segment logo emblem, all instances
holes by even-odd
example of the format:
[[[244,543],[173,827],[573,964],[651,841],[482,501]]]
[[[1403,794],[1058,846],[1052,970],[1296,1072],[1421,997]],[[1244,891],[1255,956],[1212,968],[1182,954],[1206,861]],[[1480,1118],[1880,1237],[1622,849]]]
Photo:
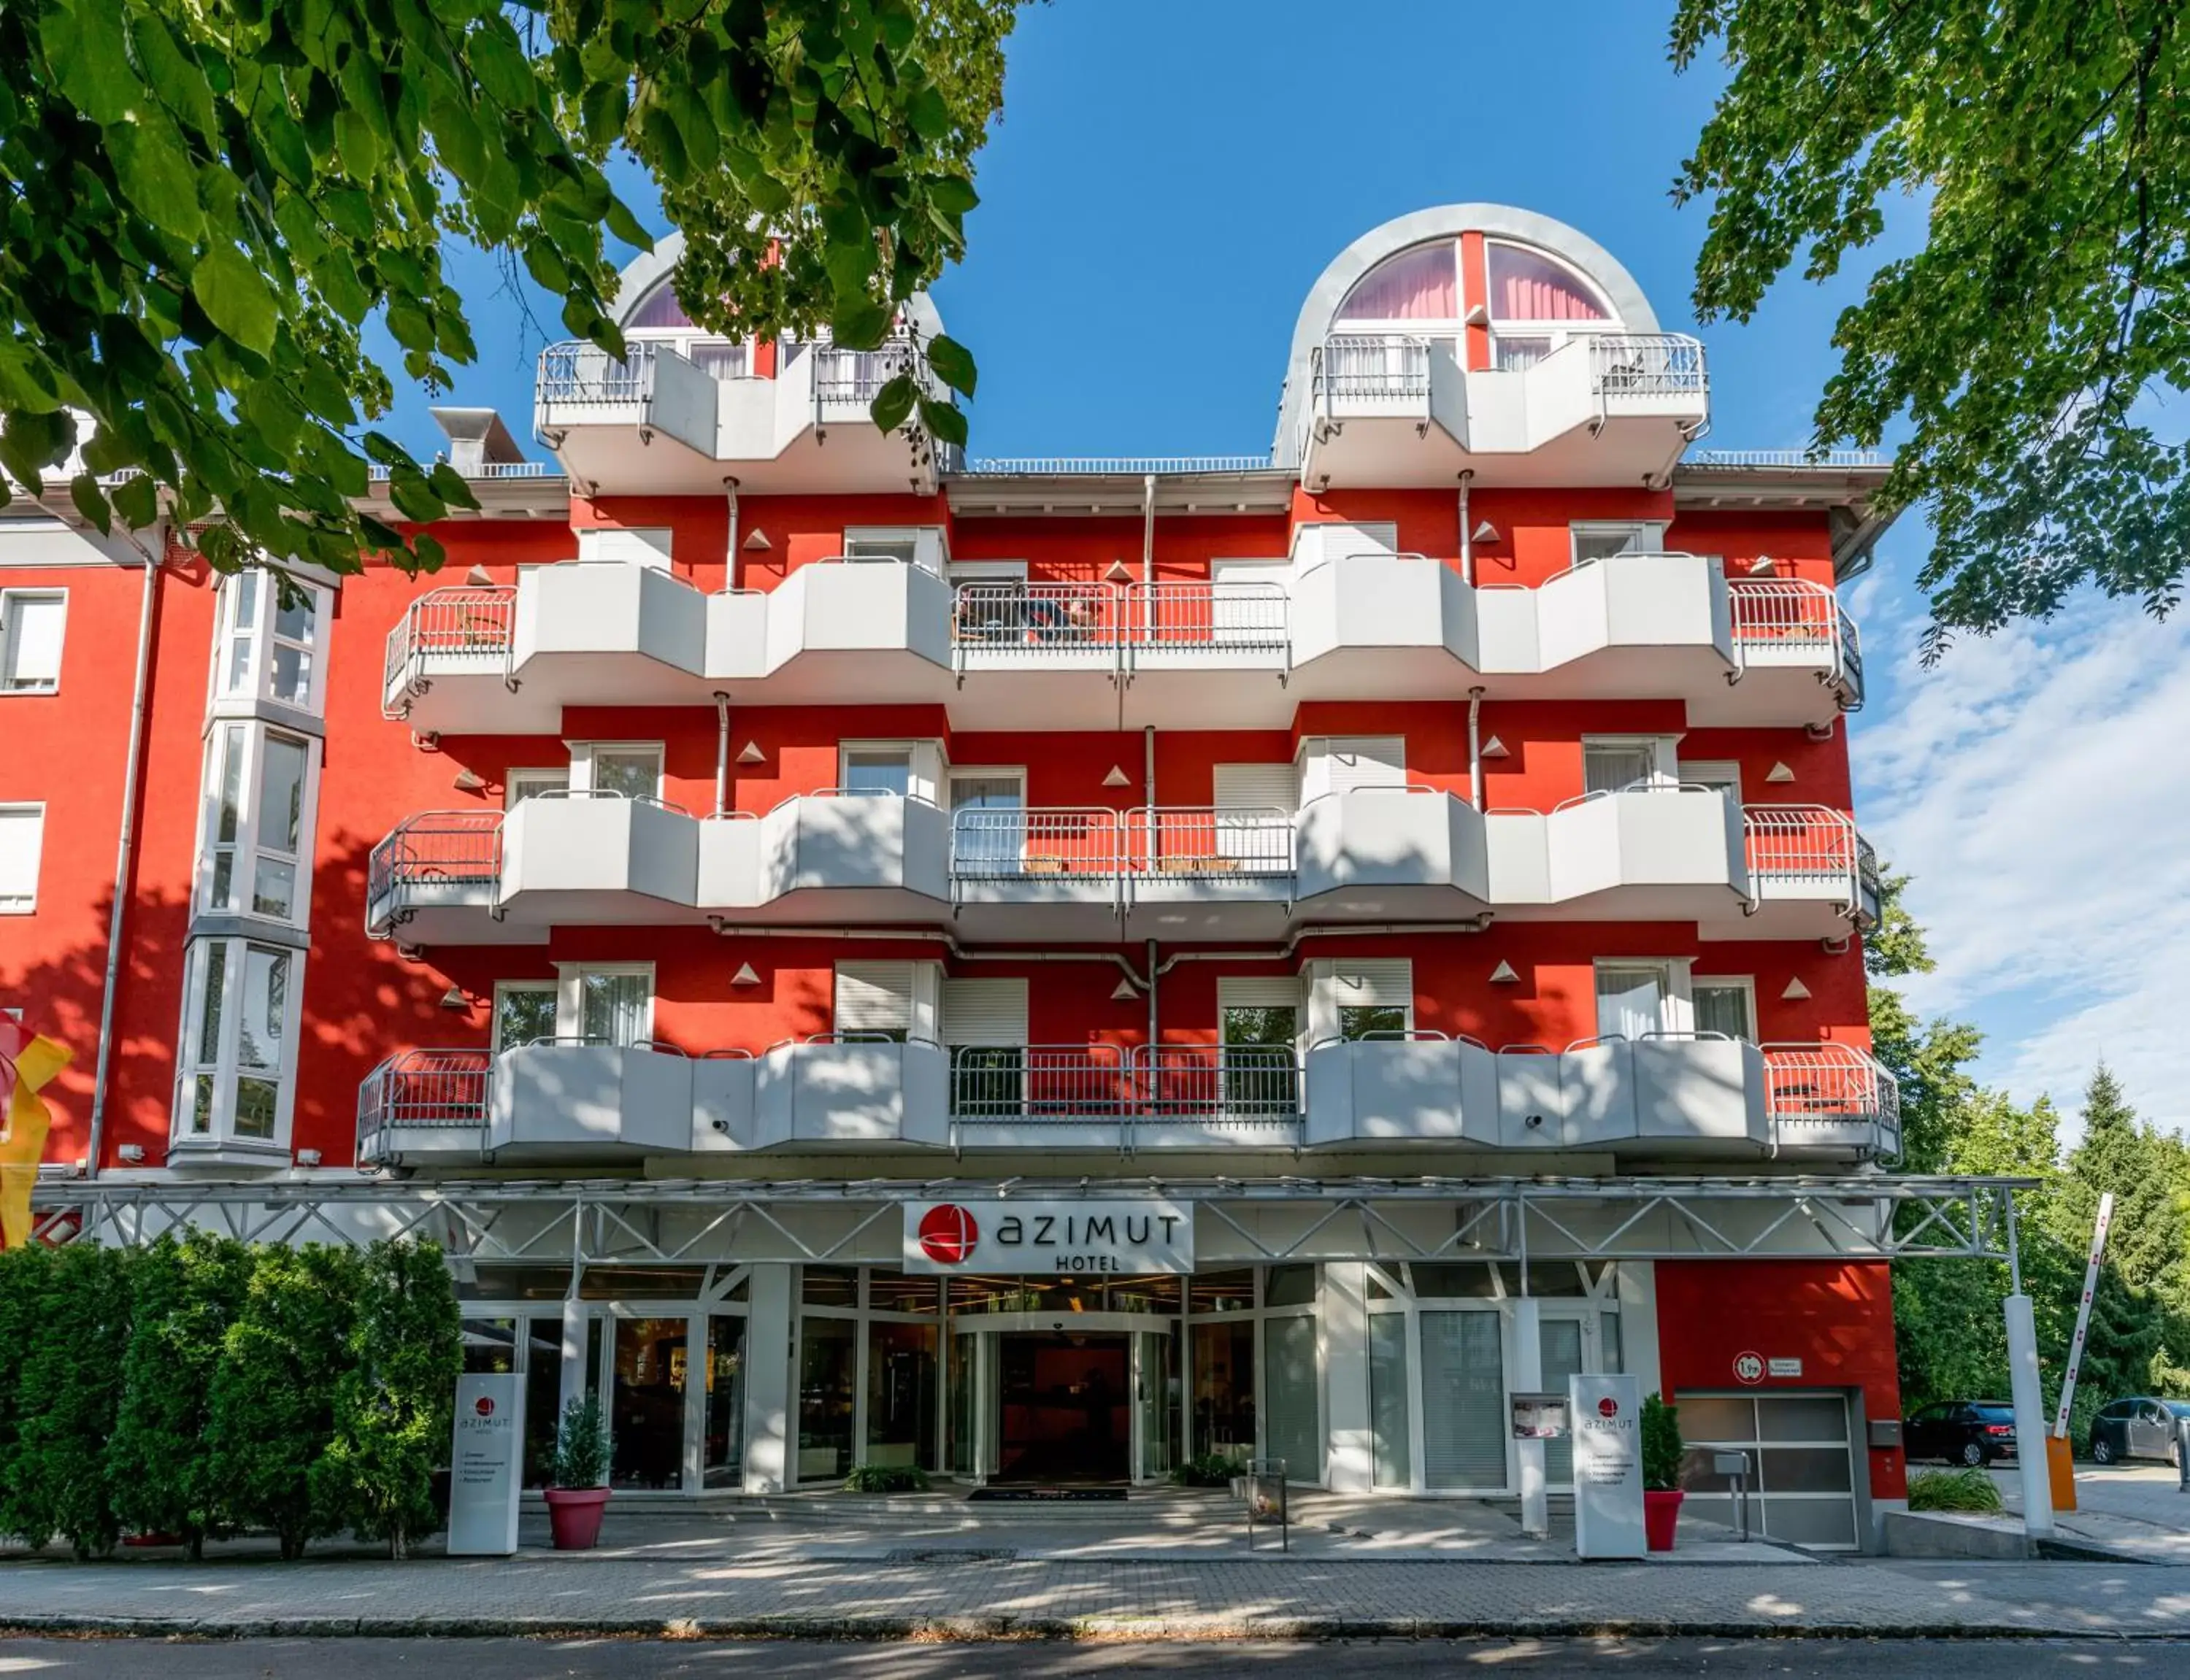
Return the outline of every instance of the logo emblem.
[[[495,1404],[491,1397],[482,1395],[475,1400],[475,1411],[477,1415],[484,1418],[491,1417],[495,1410]]]
[[[961,1264],[968,1259],[979,1240],[979,1226],[971,1213],[962,1207],[946,1203],[932,1208],[922,1216],[916,1233],[922,1253],[931,1260],[939,1264]]]
[[[1608,1395],[1601,1398],[1597,1404],[1597,1407],[1600,1416],[1607,1419],[1614,1418],[1618,1415],[1619,1408],[1617,1400],[1611,1396]]]
[[[1736,1356],[1733,1363],[1733,1376],[1742,1383],[1753,1385],[1761,1383],[1767,1374],[1766,1362],[1762,1356],[1754,1352],[1743,1352]]]

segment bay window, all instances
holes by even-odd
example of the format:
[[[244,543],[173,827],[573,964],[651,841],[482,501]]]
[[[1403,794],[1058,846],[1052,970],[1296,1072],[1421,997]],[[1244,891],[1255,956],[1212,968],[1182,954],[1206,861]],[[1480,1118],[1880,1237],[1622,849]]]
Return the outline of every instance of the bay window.
[[[241,1143],[280,1145],[288,1132],[304,953],[288,947],[237,937],[192,941],[187,957],[178,1113],[181,1145]]]
[[[213,676],[215,701],[264,699],[316,714],[323,706],[323,676],[319,653],[326,592],[312,585],[259,569],[231,576],[222,584]]]
[[[225,721],[213,725],[206,756],[207,786],[201,845],[200,909],[246,914],[295,925],[305,921],[309,892],[309,840],[312,831],[316,742],[256,722]]]

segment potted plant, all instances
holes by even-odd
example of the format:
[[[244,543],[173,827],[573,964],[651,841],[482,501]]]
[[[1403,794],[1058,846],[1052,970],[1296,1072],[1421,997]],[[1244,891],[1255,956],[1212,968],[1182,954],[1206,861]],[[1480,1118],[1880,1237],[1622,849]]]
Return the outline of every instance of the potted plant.
[[[553,1548],[559,1550],[591,1549],[597,1542],[610,1489],[606,1485],[610,1453],[607,1424],[598,1395],[589,1394],[570,1401],[561,1417],[551,1469],[551,1481],[543,1492],[549,1511]]]
[[[1677,1517],[1685,1495],[1678,1484],[1685,1446],[1677,1422],[1677,1408],[1654,1392],[1644,1399],[1641,1423],[1641,1451],[1647,1547],[1653,1552],[1670,1552],[1674,1548]]]

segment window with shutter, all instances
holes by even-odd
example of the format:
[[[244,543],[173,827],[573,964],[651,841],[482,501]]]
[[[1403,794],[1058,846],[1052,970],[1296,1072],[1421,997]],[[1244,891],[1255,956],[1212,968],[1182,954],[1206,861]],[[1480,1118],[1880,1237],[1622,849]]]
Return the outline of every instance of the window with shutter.
[[[945,979],[941,986],[941,1038],[946,1046],[1024,1047],[1028,1039],[1028,982],[1023,978],[990,978]]]
[[[1300,797],[1302,802],[1328,794],[1342,794],[1366,788],[1404,788],[1406,784],[1404,739],[1401,736],[1312,738],[1302,743]]]
[[[1289,830],[1297,804],[1296,767],[1290,761],[1270,764],[1220,764],[1214,766],[1214,795],[1217,852],[1222,857],[1272,862],[1291,857]]]
[[[904,1043],[913,1032],[916,964],[909,961],[843,962],[836,966],[835,1030],[840,1035],[888,1038]]]
[[[1670,742],[1654,737],[1583,738],[1585,792],[1591,793],[1621,792],[1636,787],[1667,786],[1672,780],[1672,754]]]
[[[0,693],[48,693],[57,691],[60,679],[66,599],[65,591],[11,591],[0,592]]]
[[[596,529],[578,530],[579,559],[590,562],[615,562],[646,566],[666,570],[670,567],[672,546],[672,532],[665,527],[623,529]]]
[[[1391,555],[1397,550],[1397,523],[1387,522],[1364,523],[1327,521],[1302,524],[1294,532],[1292,558],[1296,569],[1302,572],[1321,563],[1363,555]]]
[[[37,888],[42,855],[44,807],[41,803],[0,806],[0,914],[28,914],[36,909]]]
[[[1413,988],[1410,961],[1404,959],[1335,959],[1313,964],[1311,984],[1311,1040],[1336,1037],[1349,1040],[1402,1034],[1412,1029]]]

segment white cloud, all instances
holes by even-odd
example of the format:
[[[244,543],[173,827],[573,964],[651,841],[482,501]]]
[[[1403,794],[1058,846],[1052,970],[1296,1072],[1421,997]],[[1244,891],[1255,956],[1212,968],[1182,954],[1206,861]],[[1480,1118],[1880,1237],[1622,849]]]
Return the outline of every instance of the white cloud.
[[[2130,603],[2079,602],[2056,625],[2018,625],[1989,640],[1962,639],[1935,671],[1917,670],[1913,650],[1921,609],[1905,593],[1874,591],[1865,628],[1868,662],[1884,703],[1864,715],[1853,742],[1863,825],[1895,869],[1915,875],[1909,906],[1926,930],[1938,971],[1904,982],[1912,1005],[1972,1019],[1989,1032],[1983,1073],[2026,1100],[2045,1092],[2072,1109],[2095,1062],[2103,1055],[2147,1118],[2181,1127],[2190,1116],[2190,614],[2155,625]]]

